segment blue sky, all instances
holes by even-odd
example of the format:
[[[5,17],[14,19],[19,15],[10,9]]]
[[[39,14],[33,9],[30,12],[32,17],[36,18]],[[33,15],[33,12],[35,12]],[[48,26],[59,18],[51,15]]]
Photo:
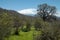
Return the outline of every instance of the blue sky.
[[[60,12],[60,0],[0,0],[0,7],[7,9],[9,9],[19,11],[17,10],[21,11],[20,10],[30,9],[34,8],[32,9],[37,9],[37,6],[40,4],[47,3],[49,5],[56,6],[58,12],[59,10]]]

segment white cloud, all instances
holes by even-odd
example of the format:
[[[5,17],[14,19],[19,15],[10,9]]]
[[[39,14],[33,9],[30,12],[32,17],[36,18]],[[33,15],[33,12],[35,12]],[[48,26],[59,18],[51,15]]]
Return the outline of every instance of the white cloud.
[[[27,9],[19,10],[18,12],[22,14],[36,14],[36,12],[37,12],[35,8],[31,8]]]
[[[57,13],[55,15],[59,17],[60,17],[60,11],[57,11]]]
[[[19,10],[18,12],[22,14],[28,15],[29,14],[36,14],[38,12],[36,10],[38,9],[33,8],[29,8],[27,9]],[[60,17],[60,11],[57,11],[57,14],[54,14],[59,17]]]

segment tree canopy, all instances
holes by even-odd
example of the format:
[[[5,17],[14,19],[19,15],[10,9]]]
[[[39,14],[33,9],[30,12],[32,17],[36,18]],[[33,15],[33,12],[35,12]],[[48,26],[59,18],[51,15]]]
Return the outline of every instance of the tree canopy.
[[[44,20],[51,18],[52,15],[53,17],[56,12],[56,7],[55,6],[51,6],[46,4],[40,4],[42,5],[38,5],[37,13],[42,19],[43,17],[43,21]]]

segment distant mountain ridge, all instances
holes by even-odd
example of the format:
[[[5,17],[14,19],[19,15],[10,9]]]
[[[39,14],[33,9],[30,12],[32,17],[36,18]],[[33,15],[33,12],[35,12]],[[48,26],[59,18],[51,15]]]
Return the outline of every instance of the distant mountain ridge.
[[[4,13],[8,13],[9,15],[14,17],[15,18],[16,17],[23,21],[27,21],[29,19],[30,20],[34,20],[36,18],[32,16],[34,15],[30,16],[32,15],[25,15],[17,12],[17,11],[4,9],[2,8],[0,8],[0,14],[4,12]]]
[[[17,17],[21,20],[26,21],[29,19],[30,20],[34,20],[36,18],[35,15],[36,14],[27,14],[25,15],[13,10],[9,10],[1,8],[0,9],[0,13],[1,15],[4,11],[4,13],[8,13],[10,16]],[[60,20],[60,17],[57,17],[58,20]]]

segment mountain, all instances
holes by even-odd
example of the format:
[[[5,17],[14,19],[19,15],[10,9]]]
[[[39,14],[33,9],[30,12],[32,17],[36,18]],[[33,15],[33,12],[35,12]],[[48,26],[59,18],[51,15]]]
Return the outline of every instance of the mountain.
[[[18,19],[22,21],[28,21],[26,20],[30,21],[35,19],[36,18],[30,15],[25,15],[16,11],[12,10],[8,10],[6,9],[0,8],[0,13],[1,15],[4,11],[4,13],[8,13],[9,16],[10,14],[10,18],[12,16],[14,20],[17,20]]]
[[[23,15],[30,16],[35,16],[35,14],[25,14]]]
[[[13,17],[13,20],[17,20],[24,21],[24,22],[28,21],[32,22],[36,19],[35,14],[26,14],[26,15],[18,12],[14,10],[9,10],[1,8],[0,9],[0,15],[4,13],[5,14],[6,13],[11,17]],[[58,20],[60,20],[60,17],[57,17]],[[39,18],[38,16],[37,18]]]

